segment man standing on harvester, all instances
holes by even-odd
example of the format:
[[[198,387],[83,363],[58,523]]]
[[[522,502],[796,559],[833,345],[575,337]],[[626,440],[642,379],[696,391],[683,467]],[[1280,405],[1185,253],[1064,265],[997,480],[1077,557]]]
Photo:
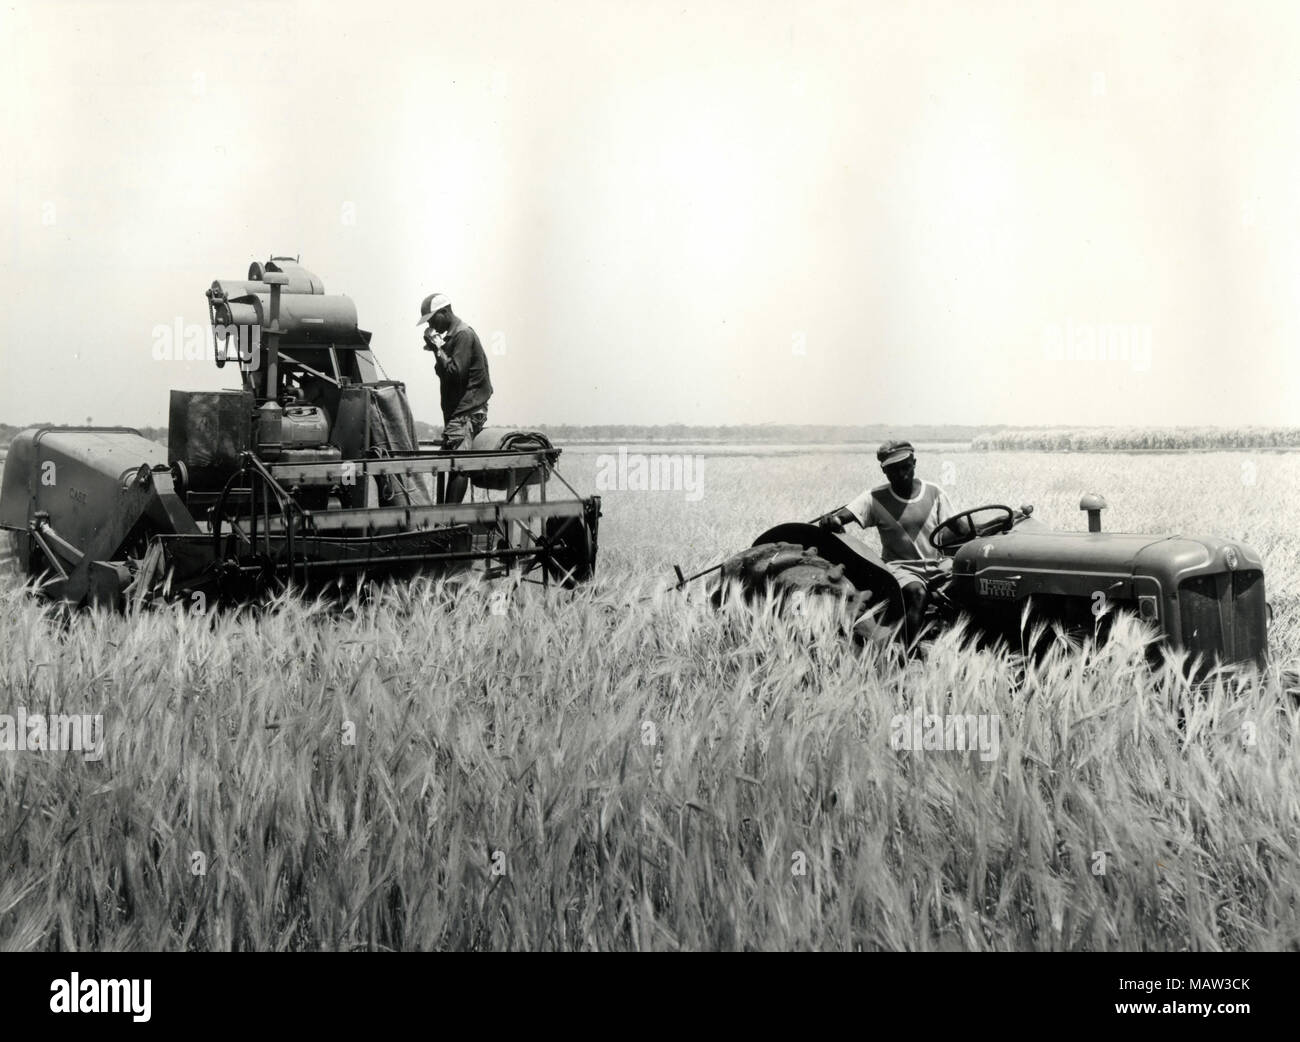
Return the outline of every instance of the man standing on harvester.
[[[953,513],[948,497],[938,485],[915,478],[916,461],[913,446],[908,441],[886,441],[875,453],[888,482],[864,491],[847,505],[820,518],[818,522],[823,528],[843,532],[845,524],[854,521],[864,528],[876,527],[881,541],[881,557],[900,584],[906,611],[906,634],[909,641],[918,635],[928,596],[929,582],[949,572],[950,564],[929,543],[930,532]]]
[[[435,369],[440,381],[440,397],[444,422],[442,450],[451,451],[471,448],[474,437],[482,430],[487,418],[487,404],[493,392],[486,355],[476,332],[454,313],[447,295],[433,292],[422,301],[420,324],[426,325],[424,349],[436,353]],[[463,500],[468,484],[467,476],[457,474],[449,479],[444,502],[457,503]]]

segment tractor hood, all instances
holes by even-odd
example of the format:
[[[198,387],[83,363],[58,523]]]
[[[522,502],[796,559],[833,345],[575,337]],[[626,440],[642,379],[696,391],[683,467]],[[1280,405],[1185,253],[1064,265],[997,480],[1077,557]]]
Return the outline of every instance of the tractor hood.
[[[955,576],[1006,573],[1017,573],[1025,578],[1019,589],[1024,592],[1070,592],[1069,576],[1150,577],[1172,590],[1183,576],[1192,573],[1238,569],[1263,569],[1259,555],[1247,545],[1218,537],[1156,536],[1137,534],[1013,530],[1009,533],[975,539],[958,550],[953,561]]]
[[[1118,533],[1039,531],[1025,533],[1017,531],[973,540],[958,550],[954,560],[954,572],[977,571],[989,566],[1010,565],[1025,569],[1063,569],[1111,573],[1117,572],[1130,573],[1138,556],[1155,543],[1186,542],[1186,552],[1195,553],[1200,544],[1182,539]]]
[[[1156,627],[1165,645],[1226,662],[1263,661],[1267,646],[1267,612],[1261,555],[1245,544],[1214,536],[1153,536],[1122,533],[1029,531],[1017,530],[975,539],[956,550],[949,595],[987,629],[1014,643],[1022,629],[1025,606],[1032,601],[1047,618],[1079,634],[1092,633],[1113,605]]]

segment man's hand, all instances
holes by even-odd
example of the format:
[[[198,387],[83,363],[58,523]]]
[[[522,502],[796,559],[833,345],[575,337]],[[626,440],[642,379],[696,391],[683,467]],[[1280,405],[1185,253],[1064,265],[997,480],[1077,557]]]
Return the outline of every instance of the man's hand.
[[[441,347],[436,332],[430,327],[426,327],[424,334],[424,350],[436,352]]]
[[[817,519],[816,524],[823,529],[835,533],[843,533],[845,530],[845,519],[844,515],[848,512],[843,508],[831,512]]]

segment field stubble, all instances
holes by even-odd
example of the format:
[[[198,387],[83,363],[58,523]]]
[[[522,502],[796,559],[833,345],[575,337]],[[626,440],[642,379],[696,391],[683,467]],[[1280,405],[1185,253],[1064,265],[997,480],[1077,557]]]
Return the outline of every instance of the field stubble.
[[[968,651],[954,632],[937,641],[923,660],[901,665],[839,639],[834,619],[708,608],[699,593],[663,593],[672,563],[705,568],[778,521],[807,518],[842,503],[879,473],[866,455],[706,459],[702,497],[691,503],[679,492],[605,492],[599,581],[571,596],[521,588],[500,615],[490,586],[420,583],[338,610],[288,600],[259,615],[78,617],[67,627],[11,589],[0,617],[2,711],[103,713],[108,745],[97,763],[71,753],[0,753],[0,943],[9,949],[486,948],[1293,949],[1300,945],[1300,788],[1294,755],[1300,718],[1270,679],[1228,678],[1195,695],[1172,674],[1147,672],[1140,633],[1124,626],[1106,647],[1024,668],[1013,656]],[[1034,501],[1039,517],[1059,527],[1080,527],[1079,493],[1104,492],[1109,530],[1212,532],[1246,539],[1265,555],[1278,658],[1297,655],[1297,553],[1289,522],[1300,499],[1300,457],[1260,456],[1247,484],[1238,454],[1152,458],[994,454],[923,457],[921,475],[946,482],[957,506]],[[1001,723],[1000,755],[891,749],[891,718],[920,704],[926,712],[996,715]],[[595,455],[567,453],[564,474],[583,491],[594,491]]]

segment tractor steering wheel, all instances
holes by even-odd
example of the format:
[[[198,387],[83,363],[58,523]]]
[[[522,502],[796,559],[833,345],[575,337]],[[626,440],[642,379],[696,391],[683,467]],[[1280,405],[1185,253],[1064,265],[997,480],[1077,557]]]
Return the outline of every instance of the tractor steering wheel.
[[[928,537],[931,546],[942,553],[950,553],[960,546],[976,538],[1008,532],[1013,528],[1015,513],[1009,506],[993,503],[950,516],[934,528]],[[976,520],[973,515],[985,513],[994,510],[995,515],[989,518]]]

